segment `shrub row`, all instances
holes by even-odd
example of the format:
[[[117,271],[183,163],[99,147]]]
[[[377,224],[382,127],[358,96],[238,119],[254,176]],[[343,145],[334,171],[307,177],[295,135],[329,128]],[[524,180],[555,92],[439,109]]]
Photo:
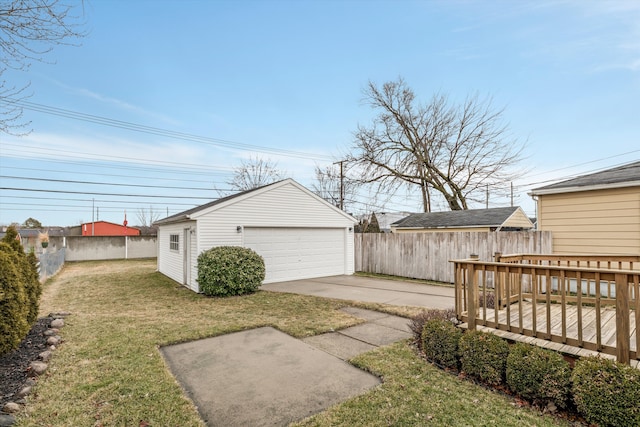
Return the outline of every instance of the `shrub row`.
[[[254,251],[248,248],[233,246],[222,246],[212,248],[203,252],[198,256],[197,263],[198,275],[197,280],[201,292],[210,296],[229,296],[240,295],[255,292],[262,283],[265,276],[265,267],[263,258]]]
[[[9,227],[0,244],[0,354],[6,353],[16,348],[27,334],[37,318],[41,291],[41,285],[39,281],[36,263],[37,259],[33,251],[26,255],[17,237],[18,233],[14,227]]]
[[[468,331],[463,333],[440,311],[433,313],[426,312],[414,319],[411,325],[427,359],[443,367],[458,368],[465,374],[493,386],[505,384],[515,393],[542,407],[552,403],[559,408],[567,408],[573,401],[577,410],[588,422],[604,426],[640,426],[640,370],[611,360],[598,357],[586,357],[577,361],[572,372],[569,364],[559,353],[524,343],[509,344],[499,336],[479,331]],[[417,336],[414,328],[420,322],[423,326],[421,334]]]

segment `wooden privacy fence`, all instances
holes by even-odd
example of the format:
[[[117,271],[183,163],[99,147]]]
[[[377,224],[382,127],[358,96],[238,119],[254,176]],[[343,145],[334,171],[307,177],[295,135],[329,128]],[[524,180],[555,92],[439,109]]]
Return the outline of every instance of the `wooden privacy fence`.
[[[450,232],[428,233],[355,233],[355,270],[365,272],[453,283],[455,278],[448,260],[465,258],[471,253],[478,254],[484,259],[493,259],[494,252],[511,253],[536,253],[540,254],[552,252],[552,233],[547,231],[537,231],[533,232]]]
[[[502,256],[497,253],[494,262],[479,261],[477,257],[453,261],[455,276],[455,307],[458,318],[468,323],[469,330],[480,325],[614,355],[620,362],[628,363],[633,359],[640,360],[638,345],[640,341],[640,275],[640,256],[626,256],[514,255]]]

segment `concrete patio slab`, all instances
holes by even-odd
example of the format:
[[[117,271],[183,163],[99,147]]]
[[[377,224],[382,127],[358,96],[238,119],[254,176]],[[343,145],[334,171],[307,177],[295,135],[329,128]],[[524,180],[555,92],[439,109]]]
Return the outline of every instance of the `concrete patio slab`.
[[[392,280],[350,275],[344,275],[292,281],[264,284],[260,289],[269,291],[295,293],[338,299],[366,302],[374,302],[395,305],[404,305],[430,308],[447,309],[454,307],[454,288],[445,286],[436,286],[399,280]]]
[[[390,315],[381,312],[354,307],[349,306],[341,308],[341,312],[342,311],[351,315],[367,321],[373,321],[385,318],[390,317]],[[391,317],[396,317],[395,315]]]
[[[348,336],[338,332],[333,332],[305,338],[302,341],[343,360],[348,360],[358,355],[376,348],[376,346]]]
[[[332,405],[363,393],[381,383],[380,379],[355,367],[332,355],[270,327],[255,329],[197,341],[164,347],[161,350],[172,372],[197,407],[207,426],[283,426],[321,411]]]
[[[398,341],[410,338],[412,336],[410,333],[396,329],[372,323],[367,323],[355,326],[339,331],[342,334],[355,339],[377,346],[387,345]]]

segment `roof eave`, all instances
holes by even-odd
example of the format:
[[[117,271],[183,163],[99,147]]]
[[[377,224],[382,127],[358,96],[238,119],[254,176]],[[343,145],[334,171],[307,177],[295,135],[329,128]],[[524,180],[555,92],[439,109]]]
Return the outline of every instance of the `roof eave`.
[[[183,222],[188,220],[192,220],[190,215],[182,215],[182,216],[174,218],[167,218],[154,222],[153,225],[164,225],[178,223]]]
[[[578,192],[601,190],[632,187],[636,186],[640,186],[640,180],[636,181],[630,181],[613,183],[581,186],[574,186],[554,188],[543,188],[535,189],[528,193],[531,196],[535,196],[551,194],[556,194]]]

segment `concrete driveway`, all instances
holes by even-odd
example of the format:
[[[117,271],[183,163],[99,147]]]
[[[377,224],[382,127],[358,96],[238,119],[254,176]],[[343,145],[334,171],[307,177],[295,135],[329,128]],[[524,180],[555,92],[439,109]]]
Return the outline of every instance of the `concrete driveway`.
[[[441,309],[454,308],[454,287],[428,285],[406,281],[374,278],[359,276],[342,275],[267,284],[262,285],[260,289],[268,291],[293,293],[364,302],[374,302],[395,305],[402,305]]]

